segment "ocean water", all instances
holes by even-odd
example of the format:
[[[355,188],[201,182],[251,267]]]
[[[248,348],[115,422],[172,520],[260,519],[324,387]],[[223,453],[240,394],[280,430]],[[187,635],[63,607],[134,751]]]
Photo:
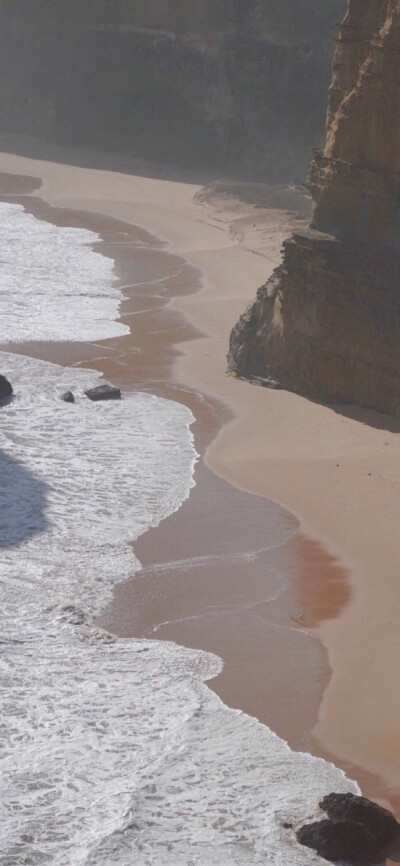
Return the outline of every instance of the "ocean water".
[[[3,866],[133,866],[223,866],[257,864],[305,866],[322,861],[296,845],[293,832],[281,826],[305,818],[320,796],[330,790],[357,790],[337,768],[311,756],[292,752],[286,744],[256,720],[226,707],[204,684],[219,672],[222,661],[213,655],[157,641],[121,640],[91,625],[110,599],[115,583],[133,576],[140,568],[131,544],[148,528],[157,525],[190,495],[196,456],[190,426],[194,419],[186,407],[139,391],[111,403],[92,403],[85,398],[84,389],[100,381],[97,372],[62,367],[8,353],[1,353],[0,370],[13,381],[14,399],[0,407],[0,578],[2,602],[0,612],[0,861]],[[105,277],[104,258],[95,254],[87,261],[89,233],[76,233],[71,257],[75,269],[59,260],[57,290],[66,300],[79,268],[80,254],[93,292]],[[14,288],[17,295],[30,259],[32,238],[41,247],[40,231],[48,232],[43,222],[21,234]],[[114,336],[108,295],[104,294],[104,307],[95,309]],[[65,404],[59,397],[68,387],[77,395],[75,405]],[[0,290],[3,330],[7,332],[8,305]],[[10,300],[10,321],[18,332],[15,299]],[[76,312],[71,321],[71,336],[81,332]],[[51,302],[42,297],[41,309],[51,309]],[[22,304],[19,315],[24,319],[27,308]]]
[[[117,321],[121,294],[114,285],[114,262],[91,248],[100,239],[95,233],[78,228],[64,228],[42,221],[27,213],[22,206],[0,202],[0,343],[35,340],[40,341],[92,341],[121,336],[129,332],[129,328]]]

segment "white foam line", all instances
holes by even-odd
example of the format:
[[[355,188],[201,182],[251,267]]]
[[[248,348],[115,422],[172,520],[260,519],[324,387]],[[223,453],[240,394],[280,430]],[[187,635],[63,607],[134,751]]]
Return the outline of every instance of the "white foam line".
[[[201,566],[206,566],[210,564],[216,564],[220,562],[255,561],[262,555],[280,547],[284,546],[287,540],[285,539],[278,543],[272,543],[267,547],[249,551],[242,551],[235,553],[205,554],[200,556],[184,558],[184,559],[142,566],[141,573],[146,574],[175,570],[187,570],[194,567]]]
[[[124,313],[123,319],[144,315],[143,314],[155,312],[153,308],[144,308],[146,309],[136,311],[132,311],[128,313]]]
[[[256,608],[260,605],[270,603],[276,600],[282,592],[278,593],[250,603],[242,603],[227,605],[210,605],[205,610],[194,615],[162,622],[153,627],[152,632],[155,633],[165,626],[174,625],[188,621],[201,620],[205,618],[216,616],[228,616],[233,613],[244,612],[249,612]],[[269,620],[267,625],[270,625]]]

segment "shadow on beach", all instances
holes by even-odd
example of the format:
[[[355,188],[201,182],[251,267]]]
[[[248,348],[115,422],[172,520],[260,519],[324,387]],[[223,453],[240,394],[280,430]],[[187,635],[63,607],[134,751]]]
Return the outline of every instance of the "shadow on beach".
[[[197,184],[201,186],[220,179],[222,171],[200,167],[187,167],[172,163],[164,164],[134,156],[127,152],[115,153],[84,146],[75,146],[58,144],[41,138],[4,132],[0,132],[0,152],[7,153],[27,158],[53,162],[77,167],[137,175],[143,177],[175,180],[181,183]]]
[[[1,480],[0,493],[0,548],[4,549],[13,547],[25,540],[45,531],[48,526],[46,515],[47,497],[48,488],[46,484],[31,473],[18,461],[1,451],[0,452],[0,476]]]

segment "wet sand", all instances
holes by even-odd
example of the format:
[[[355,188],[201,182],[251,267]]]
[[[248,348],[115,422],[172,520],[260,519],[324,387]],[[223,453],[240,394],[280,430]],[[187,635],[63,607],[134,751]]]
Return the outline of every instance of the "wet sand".
[[[18,194],[11,195],[13,178],[0,175],[0,200],[19,202],[31,214],[61,226],[80,226],[102,235],[96,250],[116,260],[117,287],[124,291],[120,320],[132,328],[131,335],[93,343],[60,343],[36,342],[0,345],[0,350],[11,351],[63,365],[86,366],[97,369],[126,392],[135,387],[185,403],[197,418],[193,430],[200,459],[196,467],[196,486],[178,512],[139,539],[133,547],[144,569],[129,582],[116,587],[114,601],[97,624],[122,637],[152,637],[214,652],[225,660],[222,674],[210,684],[224,702],[259,718],[297,749],[309,750],[322,692],[330,676],[325,651],[319,640],[303,631],[302,576],[322,567],[328,592],[337,582],[336,566],[323,549],[298,535],[298,522],[292,515],[266,499],[239,491],[210,470],[202,460],[207,447],[230,416],[225,407],[176,382],[174,372],[180,344],[200,336],[180,312],[170,306],[171,299],[198,292],[202,286],[202,273],[182,258],[166,252],[161,241],[138,228],[104,216],[50,207],[39,197],[24,196],[23,178],[18,178]],[[339,605],[345,602],[347,590],[346,574],[340,573],[344,596]],[[319,606],[314,604],[314,613],[308,612],[308,625],[314,620]],[[320,614],[326,615],[327,601],[320,600]],[[34,189],[33,179],[26,179],[26,186]],[[334,591],[331,602],[336,607],[338,599]]]
[[[87,347],[81,358],[126,387],[140,386],[185,402],[197,415],[196,440],[201,451],[212,441],[205,455],[213,474],[200,462],[197,476],[198,503],[193,496],[181,510],[134,545],[145,572],[117,592],[113,606],[102,620],[123,634],[152,634],[217,651],[226,661],[224,674],[212,684],[226,702],[255,713],[296,747],[309,748],[313,728],[312,752],[330,757],[360,781],[366,794],[389,799],[396,806],[400,785],[397,763],[397,695],[391,675],[397,670],[397,635],[382,631],[382,612],[388,618],[391,603],[376,581],[377,561],[392,603],[398,606],[396,512],[399,489],[397,422],[374,414],[321,406],[294,395],[252,387],[224,376],[227,334],[231,325],[279,258],[280,243],[289,232],[293,220],[281,212],[259,213],[240,205],[202,208],[192,202],[196,184],[140,175],[122,175],[3,155],[0,164],[6,172],[22,171],[46,178],[42,195],[52,203],[72,207],[86,228],[96,212],[145,226],[171,242],[170,252],[182,253],[204,271],[209,281],[204,291],[187,291],[186,277],[171,294],[178,300],[141,314],[141,333],[150,322],[148,349],[141,352],[151,366],[140,379],[137,340],[124,349],[113,340]],[[231,530],[228,541],[229,569],[225,557],[217,587],[215,565],[197,561],[191,574],[168,564],[218,550],[221,528],[212,544],[211,530],[225,507]],[[264,536],[272,515],[281,525],[291,526],[288,543],[249,562],[249,532]],[[37,356],[66,363],[78,362],[81,345],[48,347],[36,345]],[[146,595],[150,574],[159,593],[172,585],[168,601]],[[367,657],[373,636],[379,634],[383,645],[374,644],[380,663]],[[273,598],[277,572],[291,585]],[[143,300],[130,298],[123,315],[137,313]],[[168,354],[153,362],[160,343]],[[165,337],[166,330],[180,346],[176,351]],[[395,659],[388,676],[384,674],[388,657]],[[189,527],[197,529],[195,543],[191,547]],[[268,494],[282,504],[280,509],[266,500]],[[133,607],[141,601],[140,625]],[[198,601],[193,606],[192,595],[197,589]],[[238,506],[228,505],[231,494]],[[384,706],[386,725],[379,710]],[[30,347],[18,347],[31,355]]]

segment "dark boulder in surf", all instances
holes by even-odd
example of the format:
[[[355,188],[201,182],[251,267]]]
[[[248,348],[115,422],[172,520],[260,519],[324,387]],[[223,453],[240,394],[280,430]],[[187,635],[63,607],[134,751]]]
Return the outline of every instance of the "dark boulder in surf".
[[[73,625],[83,625],[86,620],[86,615],[82,609],[73,604],[66,604],[61,609],[61,616],[62,620],[67,622]]]
[[[13,390],[11,383],[7,380],[5,376],[0,375],[0,400],[12,396]]]
[[[348,820],[362,824],[371,832],[381,845],[385,847],[393,842],[399,834],[400,826],[392,813],[375,803],[361,796],[357,796],[351,793],[332,793],[323,798],[319,805],[322,810],[327,814],[328,818],[334,821]]]
[[[102,384],[102,385],[89,389],[85,391],[86,396],[93,401],[107,400],[112,399],[121,399],[121,391],[117,387],[107,384]]]
[[[75,399],[73,393],[70,391],[65,391],[61,396],[61,400],[68,403],[74,403]]]
[[[336,820],[324,819],[324,820],[305,825],[297,832],[296,836],[299,843],[316,851],[318,855],[329,861],[340,861],[344,860],[351,863],[356,862],[372,864],[380,863],[383,858],[382,846],[365,825],[349,820]]]

